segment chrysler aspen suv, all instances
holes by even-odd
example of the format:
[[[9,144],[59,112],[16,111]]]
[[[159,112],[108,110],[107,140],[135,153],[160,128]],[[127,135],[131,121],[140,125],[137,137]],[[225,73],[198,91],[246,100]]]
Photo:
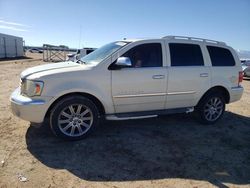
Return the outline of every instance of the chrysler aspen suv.
[[[25,120],[36,123],[42,123],[46,116],[49,120],[51,129],[55,135],[70,140],[76,140],[84,138],[98,126],[101,117],[111,120],[122,120],[154,117],[161,114],[186,113],[195,112],[201,123],[206,124],[213,124],[221,118],[225,110],[225,104],[240,100],[243,93],[243,88],[240,84],[243,78],[241,63],[235,51],[224,43],[212,40],[189,37],[175,36],[167,36],[162,38],[156,39],[123,40],[110,43],[103,46],[86,56],[74,62],[71,61],[38,66],[24,70],[21,74],[20,85],[12,94],[10,98],[12,110],[15,115]]]

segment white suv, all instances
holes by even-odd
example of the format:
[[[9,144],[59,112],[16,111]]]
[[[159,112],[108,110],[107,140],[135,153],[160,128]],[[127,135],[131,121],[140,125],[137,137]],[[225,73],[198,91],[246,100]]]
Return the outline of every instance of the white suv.
[[[235,51],[224,43],[210,40],[188,37],[169,36],[158,39],[124,40],[110,43],[75,62],[64,62],[39,66],[27,69],[21,73],[21,86],[13,92],[10,99],[13,113],[20,118],[36,123],[42,123],[47,116],[50,121],[50,127],[55,134],[66,139],[75,140],[83,138],[95,129],[99,123],[100,117],[104,117],[108,120],[120,120],[153,117],[160,114],[196,112],[201,122],[207,124],[213,124],[222,117],[226,104],[239,100],[242,96],[243,90],[240,84],[243,77],[241,63]]]

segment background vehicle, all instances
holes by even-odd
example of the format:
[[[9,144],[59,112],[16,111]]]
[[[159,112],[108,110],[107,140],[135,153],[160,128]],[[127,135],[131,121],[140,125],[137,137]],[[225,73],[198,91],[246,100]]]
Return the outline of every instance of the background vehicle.
[[[222,42],[190,37],[169,36],[159,39],[124,40],[107,44],[75,62],[66,62],[39,66],[28,69],[21,73],[21,87],[14,91],[11,97],[12,110],[14,114],[26,120],[37,123],[42,123],[45,117],[49,118],[52,131],[57,135],[65,139],[74,140],[84,138],[98,126],[100,117],[104,117],[108,120],[118,120],[154,117],[160,114],[183,113],[188,113],[195,111],[200,121],[205,124],[213,124],[221,118],[225,109],[225,104],[240,100],[244,89],[240,86],[243,76],[241,64],[237,54],[233,49]]]
[[[31,48],[33,49],[29,49],[29,52],[34,53],[43,53],[43,51],[35,48]]]
[[[243,75],[246,77],[250,77],[250,60],[241,60],[242,67],[243,71]]]

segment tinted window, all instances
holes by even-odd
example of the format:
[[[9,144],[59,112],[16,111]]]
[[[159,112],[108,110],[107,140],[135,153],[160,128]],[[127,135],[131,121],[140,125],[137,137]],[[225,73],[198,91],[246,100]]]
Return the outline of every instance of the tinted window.
[[[199,45],[191,44],[174,43],[170,43],[169,45],[170,49],[171,62],[171,66],[199,66],[204,65],[204,63],[202,53]]]
[[[121,56],[125,57],[129,57],[132,63],[132,67],[161,67],[162,65],[162,51],[161,44],[159,43],[148,43],[150,44],[145,44],[139,45],[131,49]]]
[[[235,64],[235,62],[233,56],[229,50],[224,48],[217,47],[211,46],[207,46],[207,47],[210,57],[212,64],[212,66],[234,66]]]

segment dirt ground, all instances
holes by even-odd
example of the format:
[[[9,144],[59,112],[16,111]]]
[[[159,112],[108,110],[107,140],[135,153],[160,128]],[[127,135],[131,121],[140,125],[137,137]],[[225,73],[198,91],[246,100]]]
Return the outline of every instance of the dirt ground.
[[[0,180],[0,188],[11,187],[98,187],[139,187],[250,187],[250,80],[243,80],[245,90],[241,101],[228,105],[223,119],[213,126],[205,126],[198,124],[192,115],[174,115],[141,120],[113,122],[103,122],[97,131],[85,140],[74,142],[66,142],[57,138],[52,135],[46,125],[40,128],[33,127],[27,122],[15,117],[11,114],[9,98],[10,94],[19,85],[19,74],[25,69],[32,66],[43,64],[42,60],[28,59],[24,60],[0,61]],[[27,182],[19,182],[18,175],[26,176]]]

